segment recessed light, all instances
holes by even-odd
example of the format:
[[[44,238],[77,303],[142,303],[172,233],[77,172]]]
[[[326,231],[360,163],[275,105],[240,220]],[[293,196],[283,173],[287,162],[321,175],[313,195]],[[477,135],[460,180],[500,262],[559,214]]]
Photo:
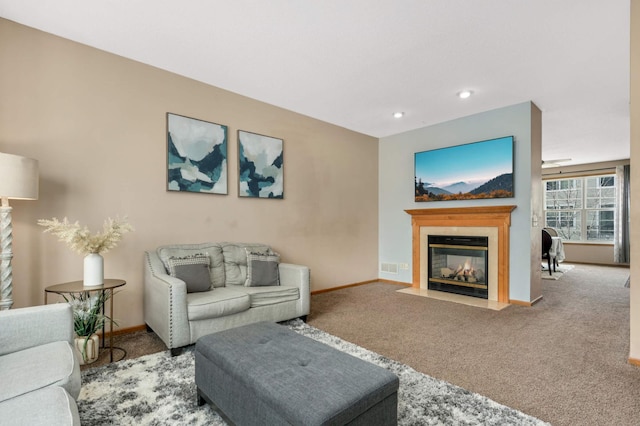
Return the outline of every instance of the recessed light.
[[[473,91],[469,90],[464,90],[457,93],[457,96],[462,99],[466,99],[470,97],[473,93]]]
[[[394,118],[402,118],[404,116],[404,112],[395,112],[393,115]]]

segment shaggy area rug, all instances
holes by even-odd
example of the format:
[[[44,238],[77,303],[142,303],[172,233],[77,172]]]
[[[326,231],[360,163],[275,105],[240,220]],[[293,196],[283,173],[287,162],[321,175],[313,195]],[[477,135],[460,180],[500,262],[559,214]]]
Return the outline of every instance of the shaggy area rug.
[[[78,401],[81,423],[86,426],[101,425],[225,425],[224,420],[208,405],[197,407],[196,402],[196,389],[194,381],[194,366],[193,345],[180,355],[172,358],[168,351],[82,371],[82,388]],[[548,425],[542,421],[451,384],[420,373],[401,363],[391,360],[310,326],[299,320],[293,320],[283,324],[297,332],[357,357],[392,371],[401,379],[398,395],[398,425]]]
[[[557,267],[555,272],[552,272],[552,275],[550,275],[546,264],[543,264],[542,271],[542,276],[541,274],[542,279],[551,280],[557,280],[562,278],[563,274],[573,269],[574,265],[561,264]]]

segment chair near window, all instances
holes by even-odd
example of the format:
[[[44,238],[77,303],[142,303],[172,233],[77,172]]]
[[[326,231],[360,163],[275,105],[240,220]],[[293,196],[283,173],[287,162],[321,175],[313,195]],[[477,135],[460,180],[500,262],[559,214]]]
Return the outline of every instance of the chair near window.
[[[552,261],[550,253],[549,253],[552,246],[552,237],[550,233],[546,229],[542,229],[542,259],[547,259],[548,265],[549,274],[553,276],[551,265],[552,265]],[[554,266],[553,270],[555,273],[555,259],[552,266]]]
[[[559,235],[557,231],[553,228],[549,227],[546,227],[542,229],[546,231],[553,237],[558,237]]]

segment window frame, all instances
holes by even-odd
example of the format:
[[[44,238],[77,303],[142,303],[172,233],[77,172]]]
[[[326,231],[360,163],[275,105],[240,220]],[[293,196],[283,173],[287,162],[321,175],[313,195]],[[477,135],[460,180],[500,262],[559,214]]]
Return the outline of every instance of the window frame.
[[[556,228],[562,236],[564,242],[583,244],[614,244],[616,202],[616,176],[614,172],[600,174],[567,176],[548,178],[543,179],[543,218],[544,226]],[[549,201],[549,194],[573,190],[579,192],[579,196],[568,193],[564,200],[555,197]],[[589,239],[589,235],[595,232],[600,237],[603,233],[611,236],[607,239]],[[550,182],[572,182],[573,181],[577,183],[558,184],[555,189],[548,189]],[[556,218],[552,221],[549,220],[549,213],[555,213]],[[589,179],[597,179],[596,186],[590,185]],[[555,200],[556,208],[547,208]],[[572,227],[579,227],[579,232],[571,231]],[[579,235],[580,239],[575,239],[576,232]],[[593,217],[597,218],[594,225],[589,223],[594,223]],[[610,184],[606,185],[604,180],[608,180]],[[603,228],[602,222],[608,225]],[[588,207],[595,204],[597,207]],[[560,204],[564,202],[564,208]]]

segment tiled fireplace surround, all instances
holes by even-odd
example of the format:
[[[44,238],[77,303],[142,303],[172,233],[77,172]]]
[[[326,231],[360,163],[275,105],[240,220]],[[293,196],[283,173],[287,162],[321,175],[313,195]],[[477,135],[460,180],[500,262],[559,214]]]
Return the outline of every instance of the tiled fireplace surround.
[[[511,219],[511,213],[516,205],[502,206],[422,209],[406,210],[412,217],[412,238],[413,288],[426,290],[428,286],[427,279],[428,252],[427,245],[428,236],[433,234],[442,235],[489,236],[489,277],[488,281],[489,291],[488,300],[503,303],[509,303],[509,234]]]

